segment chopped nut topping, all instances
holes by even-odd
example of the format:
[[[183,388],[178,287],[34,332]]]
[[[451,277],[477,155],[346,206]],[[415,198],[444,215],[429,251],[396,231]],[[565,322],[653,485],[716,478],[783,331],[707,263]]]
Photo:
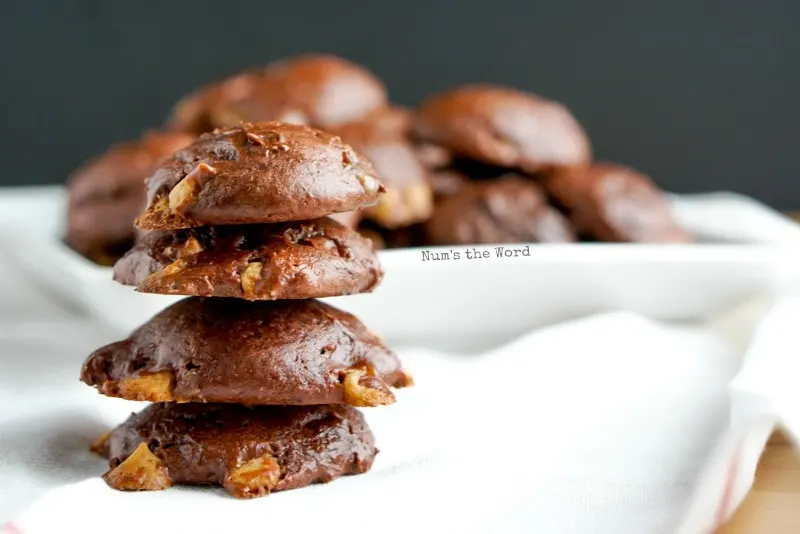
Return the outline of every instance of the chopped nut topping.
[[[266,146],[266,141],[260,136],[251,132],[247,132],[246,136],[249,141],[250,141],[254,144],[261,146]]]
[[[186,206],[194,200],[197,187],[196,179],[190,175],[181,180],[170,192],[168,196],[169,208],[171,212],[176,212],[183,211]]]
[[[350,153],[346,150],[342,152],[342,162],[345,166],[349,165],[353,162],[353,158]]]
[[[161,371],[155,373],[145,374],[141,376],[114,381],[105,381],[100,388],[100,392],[108,396],[125,398],[130,400],[156,402],[168,402],[174,400],[173,390],[174,386],[174,377],[171,371]]]
[[[283,140],[281,135],[277,132],[273,131],[268,131],[265,135],[266,142],[270,144],[280,143]]]
[[[345,402],[353,406],[360,407],[368,407],[391,404],[395,402],[395,397],[386,384],[377,376],[370,374],[363,368],[347,370],[343,379]]]
[[[190,236],[186,241],[183,246],[178,252],[178,257],[181,258],[197,254],[203,251],[203,247],[199,242],[194,236]],[[176,270],[180,270],[183,266],[179,268]],[[167,266],[171,267],[174,263],[169,266]]]
[[[375,178],[371,176],[367,175],[358,175],[358,179],[365,191],[370,194],[374,194],[385,190],[384,186]]]
[[[168,196],[168,205],[171,212],[175,213],[184,211],[187,206],[195,200],[196,196],[196,192],[200,185],[199,180],[216,174],[217,170],[213,167],[205,163],[199,163],[197,167],[173,187]]]
[[[226,477],[223,483],[226,490],[234,496],[242,498],[249,498],[267,495],[276,486],[280,479],[281,469],[276,459],[271,454],[267,453],[259,457],[250,460],[232,470]]]
[[[153,280],[172,275],[186,268],[190,264],[184,259],[178,259],[165,267],[159,271],[153,273],[148,276],[147,280]],[[179,257],[186,257],[186,255],[179,251]]]
[[[240,276],[240,283],[246,299],[254,299],[255,295],[255,287],[257,283],[261,278],[261,273],[263,265],[259,262],[250,262]]]
[[[105,474],[104,478],[111,487],[120,490],[136,491],[141,490],[162,490],[172,486],[172,482],[165,467],[159,458],[150,451],[146,443],[140,443],[131,455],[119,465]]]

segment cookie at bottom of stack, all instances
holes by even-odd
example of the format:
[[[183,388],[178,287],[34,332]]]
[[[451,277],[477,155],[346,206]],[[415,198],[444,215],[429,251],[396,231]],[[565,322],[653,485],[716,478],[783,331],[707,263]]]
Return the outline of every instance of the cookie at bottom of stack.
[[[374,438],[361,413],[356,409],[340,405],[247,407],[233,404],[160,403],[149,406],[103,437],[94,450],[110,460],[110,469],[103,478],[114,489],[134,491],[166,489],[175,484],[203,485],[218,484],[234,497],[249,498],[334,480],[341,476],[364,473],[369,470],[378,451],[374,445]]]

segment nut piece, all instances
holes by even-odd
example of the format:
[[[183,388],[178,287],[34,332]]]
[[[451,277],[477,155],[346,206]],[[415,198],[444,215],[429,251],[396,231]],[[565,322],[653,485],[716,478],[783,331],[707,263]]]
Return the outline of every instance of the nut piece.
[[[257,282],[261,279],[262,263],[258,262],[252,262],[247,265],[240,277],[240,283],[246,299],[253,300],[255,299],[255,287]]]
[[[363,368],[352,369],[347,370],[342,381],[344,389],[345,402],[356,407],[371,407],[391,404],[395,402],[395,397],[388,387],[379,377],[369,373]]]
[[[403,197],[409,213],[409,220],[416,222],[426,221],[430,216],[433,210],[433,193],[428,183],[414,183],[406,187],[403,191]]]
[[[106,446],[109,439],[112,433],[112,429],[95,438],[97,439],[93,440],[90,446],[90,451],[93,453],[103,457],[107,457],[107,451]]]
[[[186,206],[194,200],[195,196],[195,192],[198,187],[196,178],[190,174],[183,179],[169,192],[168,199],[169,208],[171,212],[176,213],[185,211]]]
[[[200,185],[199,180],[216,175],[217,171],[215,168],[205,163],[200,163],[195,169],[173,187],[168,196],[170,211],[174,213],[183,213],[188,205],[196,198],[196,192]]]
[[[123,379],[118,381],[107,380],[101,385],[100,392],[107,396],[124,398],[130,400],[156,402],[169,402],[174,400],[174,377],[172,371],[162,371],[155,373],[147,374],[134,378]]]
[[[102,477],[113,489],[135,491],[142,490],[162,490],[172,486],[172,482],[165,467],[159,458],[150,451],[145,442],[139,444],[132,454],[123,462]]]
[[[152,281],[175,274],[188,266],[188,262],[183,259],[178,259],[164,268],[149,275],[142,285],[147,285],[147,281]],[[179,256],[185,257],[183,252],[179,252]]]
[[[183,247],[179,250],[178,254],[179,258],[183,258],[200,253],[204,250],[202,246],[199,242],[194,236],[190,236],[185,242]]]
[[[358,179],[365,191],[369,194],[373,194],[385,191],[385,187],[375,178],[371,176],[367,175],[358,175]]]
[[[267,453],[259,457],[250,460],[230,471],[226,476],[223,485],[230,494],[240,498],[251,498],[266,495],[276,486],[280,479],[281,469],[276,459],[271,454]]]

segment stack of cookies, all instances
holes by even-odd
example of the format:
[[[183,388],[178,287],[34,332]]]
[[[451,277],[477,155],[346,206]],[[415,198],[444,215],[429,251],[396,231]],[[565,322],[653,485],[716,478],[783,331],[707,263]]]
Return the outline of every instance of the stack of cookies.
[[[305,126],[268,122],[224,128],[206,134],[165,162],[147,181],[147,207],[135,224],[147,233],[114,267],[115,280],[143,292],[188,296],[155,316],[125,339],[96,350],[84,363],[81,380],[109,396],[154,403],[97,441],[94,449],[110,459],[110,469],[104,477],[110,486],[123,490],[157,490],[176,484],[220,484],[235,497],[253,497],[368,471],[377,452],[372,435],[358,408],[394,403],[393,388],[412,384],[395,354],[354,316],[314,299],[372,291],[384,276],[370,241],[329,216],[374,206],[384,188],[370,164],[336,136]]]

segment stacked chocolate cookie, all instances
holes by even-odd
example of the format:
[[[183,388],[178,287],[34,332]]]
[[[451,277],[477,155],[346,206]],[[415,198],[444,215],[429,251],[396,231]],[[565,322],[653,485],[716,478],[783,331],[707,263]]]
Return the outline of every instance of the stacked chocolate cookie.
[[[394,403],[393,388],[412,384],[395,354],[355,317],[315,299],[372,291],[384,276],[370,241],[328,216],[374,206],[384,189],[370,163],[336,136],[305,126],[269,122],[241,125],[206,133],[161,166],[147,181],[147,207],[135,224],[148,233],[114,266],[114,278],[143,292],[189,296],[155,316],[125,339],[96,350],[84,364],[81,379],[105,395],[154,403],[99,440],[94,449],[111,459],[105,479],[112,487],[124,490],[156,490],[176,484],[219,484],[236,497],[253,497],[368,471],[377,452],[372,435],[358,408]]]

